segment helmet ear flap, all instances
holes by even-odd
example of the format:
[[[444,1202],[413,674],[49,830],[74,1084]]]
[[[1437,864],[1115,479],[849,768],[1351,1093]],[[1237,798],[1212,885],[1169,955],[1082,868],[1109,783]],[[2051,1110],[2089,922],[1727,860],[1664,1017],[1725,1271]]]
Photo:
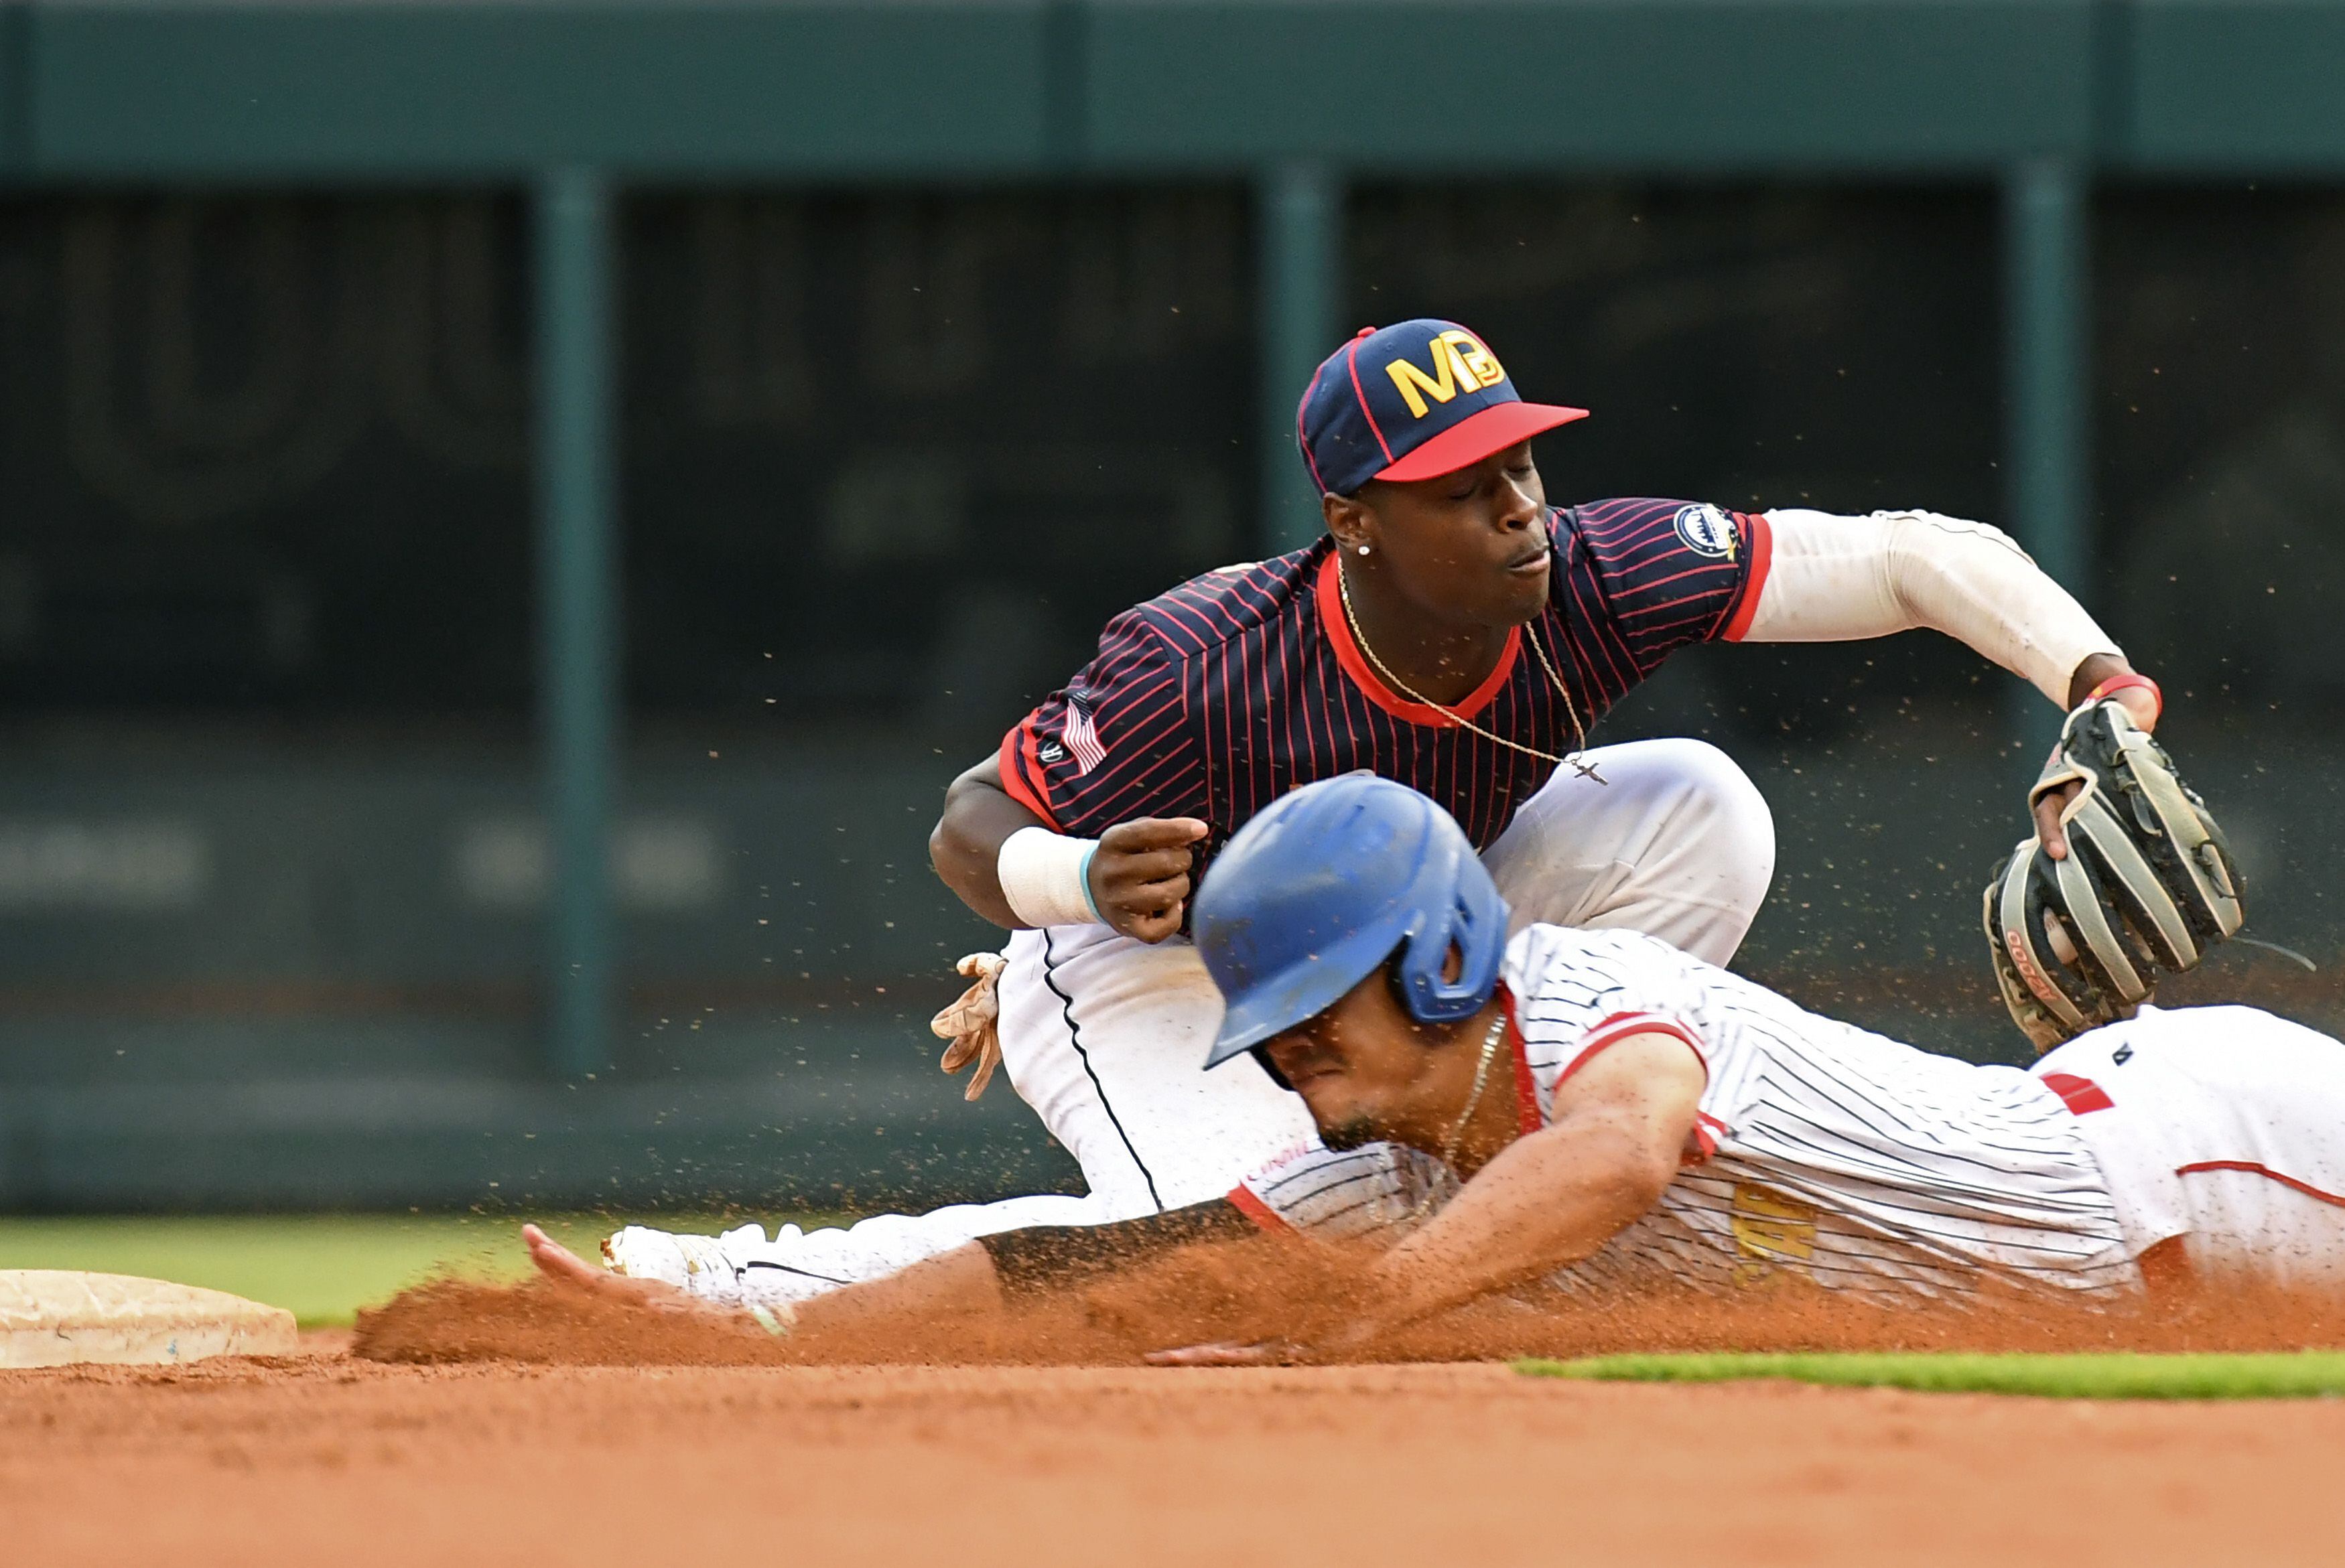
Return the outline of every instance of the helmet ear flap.
[[[1495,990],[1506,946],[1508,910],[1477,862],[1472,870],[1481,875],[1462,876],[1445,915],[1410,935],[1402,947],[1397,972],[1404,1003],[1413,1017],[1423,1023],[1454,1022],[1477,1013]],[[1453,980],[1442,974],[1453,946],[1459,956],[1459,971]]]

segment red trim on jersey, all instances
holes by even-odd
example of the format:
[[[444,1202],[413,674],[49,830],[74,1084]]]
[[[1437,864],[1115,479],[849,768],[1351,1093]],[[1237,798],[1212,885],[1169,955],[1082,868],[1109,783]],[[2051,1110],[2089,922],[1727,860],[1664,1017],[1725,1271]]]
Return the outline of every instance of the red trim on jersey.
[[[1763,514],[1737,514],[1750,524],[1746,543],[1750,563],[1741,595],[1719,637],[1722,641],[1740,642],[1747,635],[1771,566],[1771,525]]]
[[[1706,1080],[1709,1071],[1706,1054],[1700,1039],[1688,1027],[1663,1015],[1647,1012],[1623,1012],[1606,1017],[1583,1036],[1581,1048],[1556,1080],[1558,1089],[1597,1054],[1629,1037],[1645,1032],[1672,1036],[1689,1046],[1703,1068]]]
[[[1228,1201],[1264,1231],[1275,1234],[1292,1233],[1293,1228],[1249,1188],[1240,1184],[1227,1194]]]
[[[2113,1108],[2114,1102],[2107,1093],[2091,1079],[2069,1073],[2053,1072],[2039,1075],[2041,1080],[2061,1098],[2072,1114],[2080,1115]]]
[[[1345,349],[1347,367],[1360,409],[1376,440],[1387,466],[1395,460],[1393,452],[1382,431],[1362,387],[1356,366],[1357,337]]]
[[[2345,1208],[2345,1195],[2334,1194],[2274,1170],[2257,1162],[2230,1160],[2216,1160],[2188,1164],[2177,1168],[2177,1176],[2210,1171],[2241,1171],[2259,1175],[2279,1182],[2284,1186],[2327,1204]]]
[[[1005,734],[1000,753],[999,767],[1004,790],[1011,798],[1036,814],[1053,832],[1062,832],[1054,814],[1034,783],[1042,777],[1036,754],[1037,741],[1033,727],[1033,718],[1030,714]]]
[[[1519,1024],[1516,1000],[1510,989],[1502,983],[1498,988],[1504,1006],[1513,1061],[1518,1103],[1518,1136],[1528,1136],[1540,1130],[1545,1124],[1538,1105],[1535,1077],[1528,1062],[1526,1043]]]
[[[1707,1113],[1697,1110],[1692,1134],[1698,1147],[1698,1155],[1691,1163],[1703,1163],[1715,1155],[1721,1137],[1731,1131],[1723,1121]]]
[[[1315,590],[1319,617],[1340,666],[1364,695],[1383,711],[1406,722],[1433,728],[1457,728],[1457,718],[1473,718],[1490,703],[1510,678],[1521,651],[1521,628],[1510,629],[1501,657],[1485,682],[1447,713],[1431,705],[1412,702],[1394,693],[1373,671],[1354,639],[1342,603],[1340,556],[1330,552],[1318,570]]]

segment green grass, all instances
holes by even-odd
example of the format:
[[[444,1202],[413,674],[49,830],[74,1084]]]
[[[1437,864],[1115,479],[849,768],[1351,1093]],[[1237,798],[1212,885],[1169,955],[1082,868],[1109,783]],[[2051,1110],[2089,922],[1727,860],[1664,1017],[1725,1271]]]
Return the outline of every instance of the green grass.
[[[492,1280],[519,1279],[530,1270],[519,1237],[522,1216],[443,1215],[323,1215],[266,1217],[0,1218],[0,1269],[56,1269],[136,1275],[217,1289],[290,1310],[303,1327],[347,1326],[360,1306],[379,1304],[401,1289],[439,1273]],[[557,1239],[592,1259],[600,1239],[627,1219],[573,1214],[535,1218]],[[670,1216],[647,1221],[670,1229],[713,1232],[740,1222],[706,1217]]]
[[[1750,1379],[1782,1379],[1839,1386],[1889,1387],[1925,1391],[1989,1392],[2056,1398],[2136,1399],[2219,1399],[2291,1398],[2345,1395],[2345,1351],[2307,1351],[2277,1353],[2165,1353],[1999,1354],[1948,1352],[1883,1353],[1683,1353],[1615,1355],[1569,1361],[1530,1360],[1516,1362],[1517,1371],[1531,1375],[1610,1381],[1704,1382]]]

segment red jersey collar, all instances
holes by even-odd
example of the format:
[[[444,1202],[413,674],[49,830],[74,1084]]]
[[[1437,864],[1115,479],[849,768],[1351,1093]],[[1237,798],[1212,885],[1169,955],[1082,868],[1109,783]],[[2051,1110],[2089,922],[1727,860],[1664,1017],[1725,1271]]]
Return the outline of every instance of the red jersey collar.
[[[1369,665],[1352,634],[1342,600],[1340,558],[1332,551],[1323,561],[1316,576],[1315,593],[1322,628],[1344,672],[1368,700],[1388,713],[1406,722],[1435,728],[1455,727],[1458,718],[1473,718],[1487,706],[1508,680],[1521,652],[1521,628],[1511,629],[1499,661],[1483,683],[1447,713],[1429,704],[1413,702],[1393,692]]]
[[[1526,1044],[1519,1025],[1516,1001],[1510,988],[1501,982],[1498,988],[1507,1022],[1508,1041],[1514,1071],[1514,1082],[1517,1096],[1518,1135],[1527,1137],[1539,1131],[1545,1124],[1538,1102],[1536,1081],[1528,1060]]]

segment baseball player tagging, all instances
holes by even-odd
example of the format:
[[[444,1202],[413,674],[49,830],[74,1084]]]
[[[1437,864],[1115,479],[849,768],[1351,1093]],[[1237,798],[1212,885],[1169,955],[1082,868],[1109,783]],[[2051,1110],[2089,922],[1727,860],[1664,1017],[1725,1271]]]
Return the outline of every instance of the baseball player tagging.
[[[1258,815],[1229,845],[1199,895],[1196,945],[1226,1004],[1205,1075],[1250,1060],[1307,1104],[1316,1138],[1250,1176],[1225,1198],[1121,1223],[993,1233],[890,1279],[833,1292],[795,1310],[808,1329],[895,1321],[909,1309],[959,1326],[1032,1289],[1061,1286],[1174,1247],[1264,1229],[1385,1244],[1380,1258],[1343,1300],[1349,1320],[1306,1346],[1193,1346],[1162,1359],[1209,1362],[1263,1359],[1296,1350],[1339,1357],[1380,1333],[1479,1296],[1540,1281],[1584,1294],[1667,1281],[1724,1293],[1789,1280],[1888,1301],[1964,1301],[1993,1285],[2091,1302],[2135,1296],[2184,1270],[2202,1280],[2345,1290],[2345,1044],[2250,1007],[2155,1010],[2086,1032],[2025,1070],[1943,1058],[1824,1017],[1645,935],[1533,925],[1508,938],[1507,905],[1458,826],[1424,796],[1384,780],[1351,776],[1303,787]],[[679,1300],[671,1287],[597,1271],[533,1232],[533,1257],[556,1280],[654,1306],[756,1307],[742,1277],[714,1275]]]
[[[1646,932],[1714,963],[1731,957],[1763,898],[1775,860],[1771,817],[1750,779],[1715,748],[1683,739],[1589,748],[1590,727],[1673,651],[1695,642],[1866,638],[1925,625],[1959,638],[2066,707],[2115,676],[2145,728],[2157,721],[2156,694],[2092,619],[1995,529],[1916,511],[1848,518],[1799,509],[1745,513],[1687,500],[1621,499],[1548,506],[1528,441],[1584,410],[1524,402],[1483,341],[1453,323],[1421,319],[1361,334],[1323,363],[1298,409],[1296,440],[1329,531],[1307,550],[1201,576],[1113,619],[1091,663],[952,785],[930,846],[939,873],[979,913],[1014,932],[999,962],[965,963],[978,985],[949,1015],[954,1064],[1000,1065],[1082,1168],[1088,1192],[873,1219],[847,1230],[688,1239],[630,1229],[608,1249],[620,1270],[678,1282],[701,1268],[735,1273],[781,1300],[871,1278],[973,1238],[1034,1224],[1096,1223],[1166,1211],[1222,1193],[1271,1154],[1312,1136],[1304,1106],[1248,1060],[1204,1076],[1192,1066],[1221,1024],[1222,1003],[1185,934],[1190,891],[1247,821],[1294,788],[1363,769],[1424,792],[1455,817],[1523,921]],[[2044,808],[2046,853],[2059,855],[2056,800]]]

